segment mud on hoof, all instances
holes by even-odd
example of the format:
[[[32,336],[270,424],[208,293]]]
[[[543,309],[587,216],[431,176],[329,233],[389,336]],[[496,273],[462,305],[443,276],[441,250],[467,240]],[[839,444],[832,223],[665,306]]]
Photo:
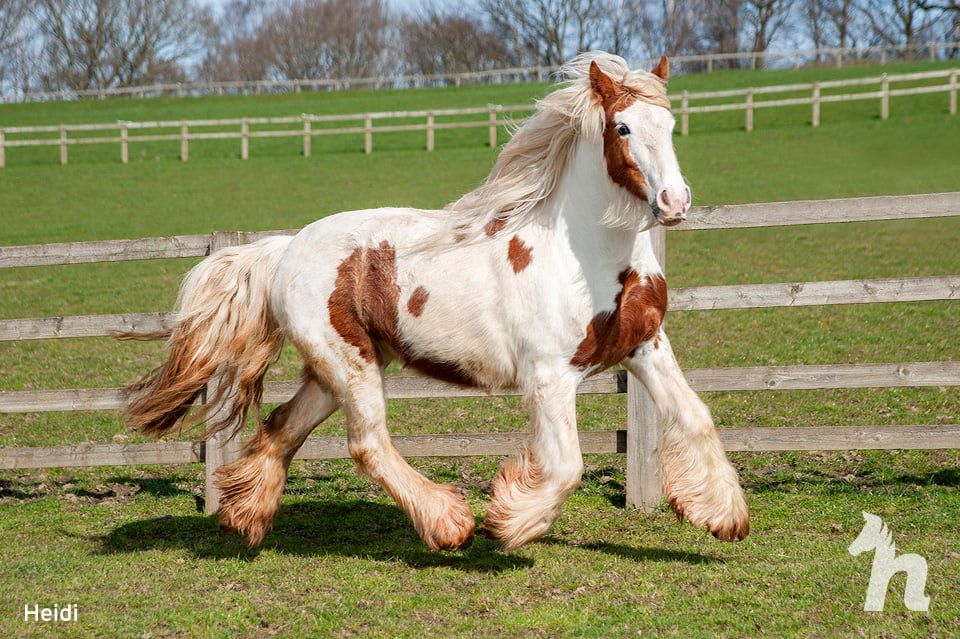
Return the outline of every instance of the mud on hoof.
[[[415,527],[425,543],[433,550],[454,551],[464,549],[472,543],[474,537],[475,519],[473,512],[455,485],[448,484],[436,485],[435,490],[423,498],[428,501],[428,505],[414,520]]]
[[[246,456],[232,463],[218,468],[215,474],[217,478],[214,485],[222,491],[218,520],[221,530],[237,533],[244,537],[249,547],[258,546],[272,527],[273,521],[279,507],[286,478],[286,466],[279,460],[261,456]]]

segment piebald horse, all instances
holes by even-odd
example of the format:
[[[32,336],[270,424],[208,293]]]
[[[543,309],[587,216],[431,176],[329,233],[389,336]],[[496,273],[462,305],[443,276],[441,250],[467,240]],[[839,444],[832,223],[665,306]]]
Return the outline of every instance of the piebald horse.
[[[231,407],[208,419],[207,435],[240,424],[252,404],[259,424],[240,459],[218,469],[221,527],[243,534],[251,546],[261,542],[277,512],[291,459],[313,429],[339,408],[345,412],[349,452],[359,469],[377,481],[406,513],[424,542],[432,549],[457,550],[472,542],[475,525],[474,513],[454,486],[434,483],[412,468],[392,445],[386,424],[384,369],[394,359],[426,375],[465,386],[487,389],[516,388],[526,398],[532,435],[523,453],[501,465],[482,527],[508,551],[542,536],[557,518],[563,503],[580,483],[583,465],[575,421],[576,386],[586,377],[621,363],[644,383],[657,407],[661,422],[659,447],[663,492],[677,515],[725,540],[740,540],[749,533],[748,507],[735,470],[726,457],[707,408],[687,384],[661,325],[667,306],[667,287],[647,230],[681,223],[691,203],[691,192],[682,177],[672,144],[673,119],[666,91],[668,67],[665,57],[652,72],[631,71],[622,58],[596,51],[579,56],[564,67],[565,84],[538,102],[535,114],[514,132],[484,183],[441,211],[395,208],[343,212],[312,223],[292,237],[276,237],[215,252],[191,271],[179,292],[177,323],[168,336],[169,357],[158,369],[130,387],[126,414],[131,425],[156,436],[169,432],[185,417],[208,381],[218,375],[220,390],[208,402]],[[259,411],[263,376],[286,339],[296,347],[304,360],[303,382],[295,396],[261,421]]]

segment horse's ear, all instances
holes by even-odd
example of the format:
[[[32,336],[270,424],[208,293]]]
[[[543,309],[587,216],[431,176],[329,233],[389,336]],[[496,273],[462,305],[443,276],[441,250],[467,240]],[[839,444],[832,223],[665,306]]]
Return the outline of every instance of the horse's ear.
[[[592,61],[589,70],[589,76],[591,87],[594,93],[604,102],[611,100],[618,92],[617,86],[611,78],[600,69],[596,61]]]
[[[666,56],[662,55],[658,64],[654,69],[650,72],[660,78],[665,82],[669,80],[669,64]]]

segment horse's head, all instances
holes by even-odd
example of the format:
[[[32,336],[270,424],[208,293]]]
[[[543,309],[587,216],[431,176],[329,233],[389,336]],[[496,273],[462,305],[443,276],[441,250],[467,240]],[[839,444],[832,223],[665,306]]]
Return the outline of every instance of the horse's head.
[[[607,75],[595,61],[591,62],[589,73],[590,84],[604,111],[603,151],[608,175],[613,182],[649,204],[655,220],[663,225],[672,226],[682,222],[693,198],[690,189],[682,177],[672,142],[672,132],[675,124],[666,95],[666,86],[669,70],[666,57],[662,57],[659,63],[648,78],[647,86],[623,83]]]
[[[880,517],[864,511],[862,513],[866,523],[857,538],[848,546],[848,551],[851,555],[855,556],[873,549],[883,541],[883,523]]]

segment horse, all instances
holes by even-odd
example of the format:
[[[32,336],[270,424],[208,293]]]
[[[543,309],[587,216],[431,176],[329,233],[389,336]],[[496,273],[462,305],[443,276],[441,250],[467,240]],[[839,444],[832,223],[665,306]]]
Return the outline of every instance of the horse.
[[[218,468],[216,484],[222,491],[218,523],[255,546],[263,540],[278,510],[290,462],[312,430],[339,408],[346,417],[349,452],[359,470],[380,484],[406,514],[427,547],[455,551],[471,544],[476,523],[473,511],[455,486],[435,484],[411,467],[393,446],[387,429],[384,389],[385,368],[393,360],[430,377],[468,387],[518,390],[528,405],[531,438],[520,454],[503,462],[495,479],[481,529],[509,552],[543,535],[558,517],[563,503],[580,484],[583,466],[576,425],[575,405],[577,385],[588,376],[621,363],[644,383],[658,409],[660,466],[664,495],[678,516],[726,541],[742,540],[749,532],[749,512],[736,470],[726,458],[707,407],[685,381],[662,325],[667,305],[666,279],[652,249],[650,229],[682,223],[691,204],[692,192],[683,179],[671,140],[675,122],[667,95],[668,63],[664,56],[651,72],[630,69],[621,57],[602,52],[581,53],[563,67],[564,82],[536,104],[535,113],[513,131],[484,183],[441,210],[389,208],[343,212],[317,220],[291,237],[275,237],[215,252],[194,268],[182,283],[174,328],[166,335],[169,356],[157,369],[129,387],[125,415],[132,427],[160,437],[184,420],[208,381],[217,375],[221,385],[207,405],[230,406],[214,415],[196,414],[197,423],[207,417],[206,437],[230,427],[239,430],[251,405],[258,425],[238,460]],[[260,419],[261,380],[286,339],[296,348],[304,361],[302,383],[293,398]]]
[[[864,611],[883,611],[889,582],[897,572],[905,572],[906,582],[904,594],[904,604],[911,611],[929,611],[930,597],[924,594],[928,569],[926,560],[922,556],[912,553],[897,555],[891,532],[879,516],[863,511],[864,526],[857,538],[848,546],[848,552],[854,556],[873,550],[874,557],[864,605]]]

